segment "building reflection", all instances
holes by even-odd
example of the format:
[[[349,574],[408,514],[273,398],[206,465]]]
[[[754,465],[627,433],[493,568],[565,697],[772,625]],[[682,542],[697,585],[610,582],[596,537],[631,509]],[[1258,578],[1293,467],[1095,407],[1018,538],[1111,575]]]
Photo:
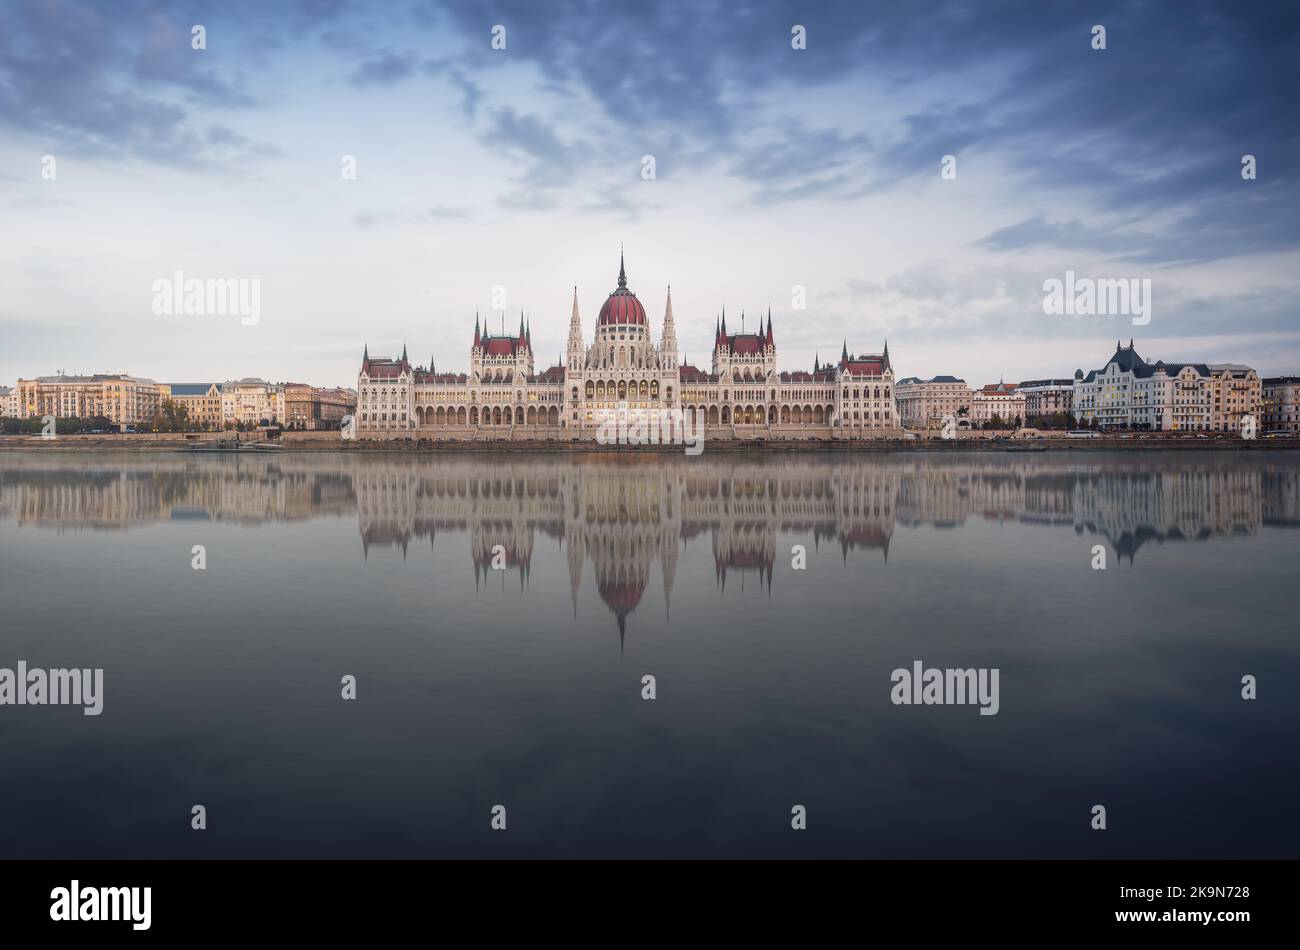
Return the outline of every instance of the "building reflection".
[[[363,558],[377,548],[399,549],[406,557],[412,544],[464,544],[477,584],[503,573],[527,587],[538,536],[557,541],[565,556],[575,616],[587,564],[592,566],[597,593],[615,617],[621,635],[657,571],[668,612],[682,546],[708,538],[719,588],[755,585],[770,592],[778,553],[798,543],[839,546],[842,559],[870,557],[885,563],[897,527],[954,529],[974,519],[1062,527],[1103,538],[1119,556],[1132,560],[1147,543],[1255,534],[1263,526],[1300,526],[1300,466],[1286,455],[1176,454],[1102,458],[1064,453],[1037,455],[746,455],[722,453],[695,458],[606,454],[378,455],[366,453],[287,453],[279,456],[89,455],[28,451],[0,456],[0,520],[56,529],[122,530],[163,520],[198,519],[241,524],[356,516]]]

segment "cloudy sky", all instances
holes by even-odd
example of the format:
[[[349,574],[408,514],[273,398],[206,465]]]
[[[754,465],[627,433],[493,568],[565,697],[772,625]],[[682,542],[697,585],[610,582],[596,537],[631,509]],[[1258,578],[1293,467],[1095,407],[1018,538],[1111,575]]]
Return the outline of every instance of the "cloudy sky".
[[[771,307],[782,368],[801,368],[841,350],[878,351],[885,337],[900,375],[954,373],[977,383],[1069,374],[1103,364],[1119,337],[1149,358],[1250,363],[1265,374],[1300,373],[1300,147],[1295,98],[1300,85],[1300,14],[1293,3],[927,3],[561,0],[389,2],[222,0],[215,2],[0,0],[0,384],[51,372],[128,372],[170,382],[255,377],[353,385],[362,348],[464,371],[476,310],[500,327],[492,288],[504,288],[507,328],[527,313],[540,360],[550,364],[563,352],[574,285],[589,336],[625,246],[629,280],[658,327],[670,283],[682,351],[706,366],[716,315],[725,305],[729,329]],[[1151,279],[1154,299],[1148,326],[1122,316],[1045,316],[1042,283],[1067,272],[1096,277]],[[188,277],[259,279],[261,318],[155,314],[153,282],[179,271]],[[1257,179],[1242,180],[1244,154],[1256,156]],[[791,49],[793,25],[806,27],[806,50]],[[940,177],[943,156],[956,156],[956,178]],[[206,50],[192,49],[193,25],[206,28]],[[1106,27],[1106,50],[1093,49],[1093,25]],[[491,48],[495,25],[505,26],[505,50]],[[806,288],[806,309],[794,307],[793,287]],[[356,179],[342,175],[345,155],[355,158]]]

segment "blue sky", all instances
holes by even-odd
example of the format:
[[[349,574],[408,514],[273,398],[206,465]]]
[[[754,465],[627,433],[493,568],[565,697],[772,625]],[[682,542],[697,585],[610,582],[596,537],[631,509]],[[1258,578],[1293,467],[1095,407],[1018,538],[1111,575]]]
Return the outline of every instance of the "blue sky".
[[[725,304],[730,328],[771,307],[783,369],[850,350],[877,351],[885,338],[901,375],[955,373],[977,383],[1068,374],[1102,364],[1120,337],[1151,358],[1246,362],[1267,374],[1300,373],[1300,140],[1293,101],[1300,86],[1300,15],[1293,4],[1126,3],[602,2],[176,2],[3,0],[0,20],[0,383],[55,371],[136,373],[171,382],[255,376],[329,384],[353,384],[362,346],[464,371],[476,312],[492,312],[494,285],[505,289],[507,328],[527,312],[540,360],[550,364],[563,351],[574,284],[588,333],[626,247],[629,280],[658,327],[671,283],[680,345],[692,362],[706,364],[716,315]],[[1135,328],[1125,316],[1044,316],[1042,283],[1071,270],[1082,276],[1152,279],[1152,322]],[[154,314],[152,282],[180,270],[190,277],[260,279],[262,320]],[[1256,155],[1258,179],[1241,180],[1242,155]],[[807,50],[791,49],[792,25],[806,27]],[[942,156],[956,155],[957,178],[940,178]],[[1106,26],[1107,49],[1091,48],[1093,24]],[[207,49],[191,49],[192,25],[205,26]],[[342,156],[356,157],[356,180],[341,177]],[[506,49],[490,48],[496,24],[506,27]],[[654,155],[656,178],[642,179],[642,156]],[[792,306],[793,287],[806,287],[807,309]],[[56,178],[42,178],[44,155],[56,158]]]

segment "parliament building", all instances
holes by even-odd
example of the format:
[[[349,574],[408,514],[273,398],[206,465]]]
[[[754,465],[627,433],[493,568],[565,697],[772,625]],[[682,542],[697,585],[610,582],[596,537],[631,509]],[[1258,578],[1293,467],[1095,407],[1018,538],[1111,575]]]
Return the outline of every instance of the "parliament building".
[[[593,440],[603,419],[619,411],[670,410],[686,426],[710,439],[848,439],[896,437],[900,432],[888,346],[878,355],[851,355],[845,342],[837,364],[815,362],[811,371],[778,372],[775,335],[770,311],[755,333],[729,333],[724,312],[716,322],[711,364],[706,370],[679,360],[670,288],[667,294],[661,331],[656,346],[644,306],[630,288],[621,258],[617,286],[602,304],[590,344],[584,335],[575,287],[565,358],[544,370],[535,363],[530,324],[521,317],[518,335],[492,335],[476,316],[468,373],[448,373],[410,363],[404,346],[400,358],[372,358],[366,346],[357,383],[356,437],[362,439],[463,440]]]

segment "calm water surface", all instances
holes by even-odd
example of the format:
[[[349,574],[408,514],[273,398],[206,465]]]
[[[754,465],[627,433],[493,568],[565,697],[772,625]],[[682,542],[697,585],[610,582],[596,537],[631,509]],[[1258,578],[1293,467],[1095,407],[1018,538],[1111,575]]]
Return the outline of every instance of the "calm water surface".
[[[103,667],[106,699],[99,718],[68,707],[0,706],[0,857],[838,856],[877,857],[1299,857],[1300,656],[1296,610],[1300,571],[1300,455],[1280,452],[1226,453],[700,456],[290,454],[268,457],[0,451],[0,666]],[[917,660],[939,667],[999,667],[1001,712],[981,717],[974,706],[893,706],[890,673]],[[190,807],[207,806],[209,830],[190,831]],[[1108,831],[1089,830],[1090,808],[1107,805]],[[791,805],[808,808],[808,831],[790,831]],[[507,806],[508,831],[489,829],[492,805]],[[1242,701],[1240,678],[1258,677],[1259,699]],[[642,675],[657,677],[657,700],[641,700]],[[340,698],[342,675],[357,677],[357,700]],[[191,569],[193,545],[206,546],[207,571]],[[1108,570],[1091,570],[1094,544],[1106,548]],[[793,546],[807,548],[807,570],[792,569]]]

